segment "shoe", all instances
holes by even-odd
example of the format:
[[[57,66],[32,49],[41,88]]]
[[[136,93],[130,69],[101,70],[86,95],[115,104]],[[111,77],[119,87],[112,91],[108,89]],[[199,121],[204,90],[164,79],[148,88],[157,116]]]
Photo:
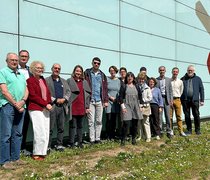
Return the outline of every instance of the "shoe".
[[[184,133],[187,135],[188,136],[192,135],[192,131],[188,131]]]
[[[147,138],[149,139],[146,139],[146,142],[151,142],[151,138]]]
[[[120,145],[123,146],[125,146],[125,140],[121,140],[121,141]]]
[[[32,155],[32,159],[34,160],[41,161],[45,159],[43,156],[36,155]]]
[[[10,162],[13,163],[15,165],[24,165],[29,164],[27,162],[20,159]]]
[[[1,168],[8,170],[13,170],[17,168],[14,166],[12,162],[7,162],[1,166],[3,167]]]
[[[168,133],[167,132],[167,137],[170,139],[174,138],[172,137],[174,136],[170,134]]]
[[[141,137],[139,137],[135,140],[138,141],[142,140],[141,139]]]
[[[90,141],[90,146],[91,146],[95,145],[95,141]]]
[[[135,138],[133,139],[132,140],[132,145],[136,145],[137,143]]]
[[[27,149],[24,149],[20,151],[21,154],[28,157],[32,155],[32,153],[31,152],[26,150]]]
[[[81,148],[85,148],[84,147],[82,143],[78,143],[77,147],[83,149]]]
[[[184,137],[188,136],[183,132],[182,133],[181,131],[180,136]]]
[[[96,139],[95,144],[102,144],[102,141],[101,140],[97,140]]]
[[[65,149],[65,147],[61,145],[59,145],[55,147],[55,150],[58,151],[63,152]]]
[[[75,144],[73,143],[69,143],[71,144],[67,144],[67,148],[74,149],[75,148]]]
[[[157,135],[156,138],[156,140],[160,140],[160,136]]]
[[[53,151],[52,148],[48,148],[47,151],[47,155],[48,155]]]
[[[201,133],[202,132],[198,131],[197,130],[196,135],[201,135]]]

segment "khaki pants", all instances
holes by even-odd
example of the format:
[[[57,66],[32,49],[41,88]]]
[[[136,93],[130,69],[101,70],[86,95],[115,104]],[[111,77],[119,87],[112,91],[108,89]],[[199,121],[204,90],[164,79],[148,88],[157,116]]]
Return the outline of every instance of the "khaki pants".
[[[181,133],[183,132],[182,118],[181,120],[182,112],[182,107],[180,98],[177,98],[173,100],[173,108],[170,109],[170,114],[171,124],[173,124],[173,113],[175,112],[177,123],[178,129],[180,134]],[[172,126],[171,128],[173,128]]]
[[[139,137],[143,139],[151,139],[151,131],[150,127],[149,116],[147,116],[143,115],[143,120],[139,120],[138,129]]]

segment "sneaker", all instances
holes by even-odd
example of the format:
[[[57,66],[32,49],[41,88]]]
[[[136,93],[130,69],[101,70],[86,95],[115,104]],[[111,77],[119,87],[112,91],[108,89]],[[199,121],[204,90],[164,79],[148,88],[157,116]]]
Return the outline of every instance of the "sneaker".
[[[160,136],[156,136],[156,140],[160,140]]]
[[[141,137],[139,137],[135,140],[138,141],[142,140],[141,139]]]
[[[91,146],[95,145],[95,141],[90,141],[90,146]]]
[[[1,166],[3,167],[1,168],[8,170],[13,170],[17,168],[14,166],[12,162],[7,162]]]
[[[95,144],[102,144],[102,141],[101,140],[97,140],[96,139]]]
[[[149,139],[146,139],[146,142],[151,142],[151,138],[147,138]]]
[[[188,131],[184,133],[187,135],[188,136],[192,135],[192,131]]]
[[[27,163],[27,162],[20,159],[10,162],[13,163],[15,165],[26,165]]]
[[[182,133],[181,131],[180,136],[184,137],[188,136],[183,132]]]
[[[27,156],[27,157],[32,155],[33,154],[29,151],[25,149],[24,149],[20,151],[22,155]]]
[[[58,151],[63,152],[65,149],[65,147],[61,145],[59,145],[55,147],[56,151]]]

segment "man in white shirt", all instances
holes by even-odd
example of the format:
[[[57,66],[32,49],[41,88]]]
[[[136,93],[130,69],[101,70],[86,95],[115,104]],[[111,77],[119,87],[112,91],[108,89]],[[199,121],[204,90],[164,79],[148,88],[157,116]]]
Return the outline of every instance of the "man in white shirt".
[[[166,70],[165,66],[160,66],[158,69],[160,76],[156,78],[157,80],[157,86],[160,90],[162,95],[163,103],[163,110],[165,111],[160,112],[160,127],[162,131],[163,129],[163,112],[164,112],[166,124],[167,137],[170,138],[172,138],[174,134],[173,133],[172,127],[170,119],[170,106],[171,106],[173,102],[173,98],[171,82],[171,78],[165,76]]]
[[[173,96],[173,105],[171,106],[170,113],[171,124],[173,125],[173,113],[175,112],[177,123],[178,128],[180,136],[186,137],[185,136],[187,135],[183,132],[182,119],[182,107],[180,98],[183,92],[183,88],[184,88],[182,80],[181,80],[178,78],[179,70],[177,67],[174,67],[172,70],[172,76],[171,80]]]

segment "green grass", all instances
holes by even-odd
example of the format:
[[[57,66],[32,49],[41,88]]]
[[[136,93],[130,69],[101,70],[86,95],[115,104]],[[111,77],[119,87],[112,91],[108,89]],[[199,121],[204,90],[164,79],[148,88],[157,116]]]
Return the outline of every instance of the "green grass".
[[[202,123],[202,136],[193,135],[185,138],[178,136],[169,141],[165,136],[159,141],[154,140],[150,143],[146,143],[140,140],[136,146],[132,146],[128,141],[125,147],[120,147],[119,143],[115,142],[105,142],[101,144],[93,146],[87,146],[83,149],[66,149],[65,152],[53,152],[42,162],[35,161],[30,158],[22,157],[22,159],[28,162],[28,164],[20,167],[14,171],[7,171],[0,169],[0,179],[74,179],[78,180],[99,179],[152,179],[162,180],[167,179],[167,180],[202,179],[210,179],[210,122]]]

